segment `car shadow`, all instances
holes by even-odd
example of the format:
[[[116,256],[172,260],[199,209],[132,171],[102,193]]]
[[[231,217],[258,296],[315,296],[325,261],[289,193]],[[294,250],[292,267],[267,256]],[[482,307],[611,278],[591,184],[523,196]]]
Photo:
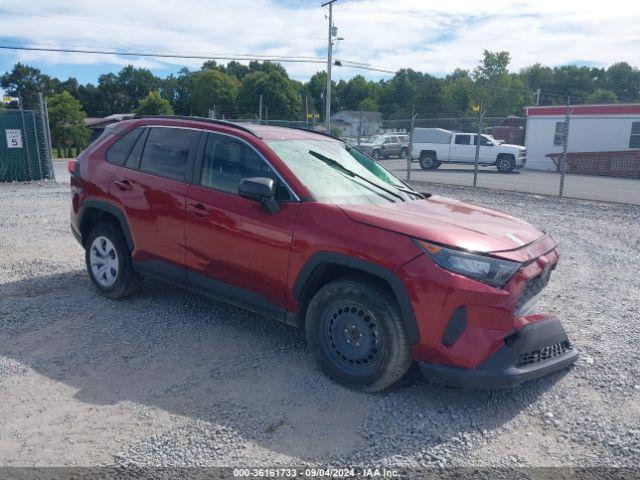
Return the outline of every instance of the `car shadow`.
[[[359,452],[358,459],[366,464],[381,455],[408,454],[449,441],[464,433],[495,429],[512,419],[552,386],[563,374],[556,374],[511,391],[475,391],[447,388],[427,383],[413,367],[402,380],[384,393],[368,394],[351,391],[330,381],[317,370],[306,349],[304,337],[297,329],[267,320],[252,313],[147,279],[140,294],[116,302],[98,295],[84,271],[77,270],[59,274],[30,278],[3,285],[0,295],[0,354],[21,363],[41,375],[75,388],[74,399],[93,405],[111,405],[126,401],[225,427],[238,436],[272,451],[306,460],[331,460],[337,453]]]

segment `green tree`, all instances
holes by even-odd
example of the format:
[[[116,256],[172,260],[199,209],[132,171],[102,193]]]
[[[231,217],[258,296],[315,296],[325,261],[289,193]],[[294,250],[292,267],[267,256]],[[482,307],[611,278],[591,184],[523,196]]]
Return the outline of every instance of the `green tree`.
[[[254,116],[258,111],[260,94],[263,98],[264,116],[268,110],[269,118],[288,119],[298,119],[300,115],[302,102],[299,94],[283,67],[269,62],[263,62],[260,67],[253,65],[253,72],[245,75],[240,92],[239,102],[242,111],[245,115]],[[251,62],[250,67],[255,63]]]
[[[65,155],[71,156],[71,147],[85,147],[90,137],[90,130],[85,126],[83,121],[86,115],[81,106],[78,100],[71,96],[67,91],[47,97],[51,135],[53,144],[60,150],[61,148]]]
[[[374,83],[366,80],[364,76],[360,75],[356,75],[343,84],[341,89],[339,84],[337,94],[339,95],[341,107],[347,110],[358,110],[360,103],[367,99],[371,99],[375,104],[377,95],[377,85]]]
[[[138,107],[135,112],[137,116],[150,115],[173,115],[173,110],[169,101],[162,97],[158,91],[148,92],[148,96],[140,101]]]
[[[597,89],[592,93],[585,97],[585,103],[616,103],[618,100],[618,98],[614,91],[603,89]]]
[[[236,78],[241,81],[242,81],[245,76],[250,72],[249,67],[246,66],[236,61],[230,61],[226,67],[226,73]]]
[[[175,113],[181,115],[192,115],[193,103],[194,73],[189,71],[186,67],[179,71],[178,76],[170,75],[162,81],[160,89],[161,95],[169,100]]]
[[[485,110],[491,115],[520,114],[524,105],[531,102],[531,93],[518,74],[512,74],[507,71],[510,60],[509,52],[492,52],[485,50],[479,66],[474,69],[473,76],[475,83],[474,101],[482,103]]]
[[[240,83],[237,79],[228,75],[217,69],[207,69],[193,73],[191,97],[191,114],[201,116],[208,116],[209,110],[215,107],[218,116],[224,115],[232,117],[236,115],[237,111],[237,100]]]
[[[314,74],[305,85],[303,95],[308,96],[309,110],[314,111],[320,114],[321,118],[324,118],[325,107],[324,102],[324,95],[326,88],[327,77],[326,72],[322,71]],[[338,110],[338,103],[336,98],[332,93],[332,111],[334,112]],[[332,80],[332,91],[334,91],[337,87],[336,83]]]
[[[378,104],[375,99],[371,97],[368,97],[361,100],[357,106],[357,110],[362,111],[372,111],[376,112],[380,109],[379,108]]]
[[[42,73],[39,69],[26,65],[20,63],[16,63],[11,71],[3,74],[0,78],[0,85],[6,92],[9,96],[20,96],[24,108],[35,108],[38,104],[38,93],[41,92],[46,96],[52,93],[51,87],[52,79],[48,76]]]
[[[606,88],[615,93],[620,100],[628,102],[640,101],[640,70],[631,66],[625,62],[620,62],[610,66],[606,71],[605,76],[606,77],[605,84]]]
[[[392,79],[382,85],[380,89],[379,100],[380,110],[385,119],[409,119],[415,111],[422,115],[441,115],[449,112],[444,112],[444,80],[409,69],[402,69],[396,73]]]
[[[483,58],[478,66],[474,69],[473,76],[476,81],[490,81],[494,79],[508,74],[508,66],[510,62],[510,55],[507,51],[493,52],[484,49]]]
[[[444,96],[445,110],[450,111],[452,116],[467,114],[473,103],[475,86],[469,72],[465,70],[457,69],[445,78],[445,85],[443,89]]]
[[[152,74],[150,70],[142,68],[137,68],[129,65],[121,69],[118,74],[110,73],[101,75],[98,80],[98,87],[100,102],[100,109],[107,114],[132,112],[141,100],[147,96],[148,92],[160,90],[161,81]]]

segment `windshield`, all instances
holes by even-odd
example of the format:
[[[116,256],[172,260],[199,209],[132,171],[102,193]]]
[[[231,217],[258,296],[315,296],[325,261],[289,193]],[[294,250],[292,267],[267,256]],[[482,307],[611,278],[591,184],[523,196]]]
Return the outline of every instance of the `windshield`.
[[[384,136],[382,135],[377,135],[370,137],[368,141],[369,143],[380,144],[384,143],[385,139],[386,140]]]
[[[411,200],[419,195],[373,160],[358,150],[344,143],[329,139],[313,140],[292,140],[284,139],[266,141],[270,147],[309,190],[318,201],[326,203],[341,204],[377,204]],[[333,160],[339,165],[331,165]]]

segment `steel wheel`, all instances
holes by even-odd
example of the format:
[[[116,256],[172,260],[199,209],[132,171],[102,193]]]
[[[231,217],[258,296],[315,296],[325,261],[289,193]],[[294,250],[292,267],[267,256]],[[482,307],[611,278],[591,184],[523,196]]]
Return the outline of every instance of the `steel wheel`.
[[[115,247],[111,241],[105,236],[98,236],[93,241],[90,248],[90,266],[92,274],[98,284],[104,287],[110,287],[115,283],[118,276],[119,268],[118,255]]]
[[[324,332],[328,352],[334,361],[349,370],[368,370],[368,366],[375,368],[376,361],[380,359],[384,346],[384,337],[375,315],[368,309],[356,303],[340,301],[330,305],[325,311],[323,316]]]

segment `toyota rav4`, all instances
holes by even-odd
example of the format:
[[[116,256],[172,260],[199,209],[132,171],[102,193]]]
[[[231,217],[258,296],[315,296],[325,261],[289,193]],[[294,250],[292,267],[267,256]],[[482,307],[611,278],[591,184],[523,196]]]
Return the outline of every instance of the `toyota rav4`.
[[[335,381],[359,390],[379,391],[395,383],[416,360],[425,376],[433,382],[469,388],[510,387],[571,365],[578,357],[557,317],[535,311],[535,302],[559,262],[554,238],[522,220],[488,209],[414,190],[359,150],[335,138],[311,132],[261,125],[247,125],[190,117],[150,117],[122,121],[110,127],[70,165],[72,197],[71,228],[85,251],[87,271],[96,289],[112,300],[135,293],[144,277],[157,278],[304,329],[311,350],[321,369]]]

